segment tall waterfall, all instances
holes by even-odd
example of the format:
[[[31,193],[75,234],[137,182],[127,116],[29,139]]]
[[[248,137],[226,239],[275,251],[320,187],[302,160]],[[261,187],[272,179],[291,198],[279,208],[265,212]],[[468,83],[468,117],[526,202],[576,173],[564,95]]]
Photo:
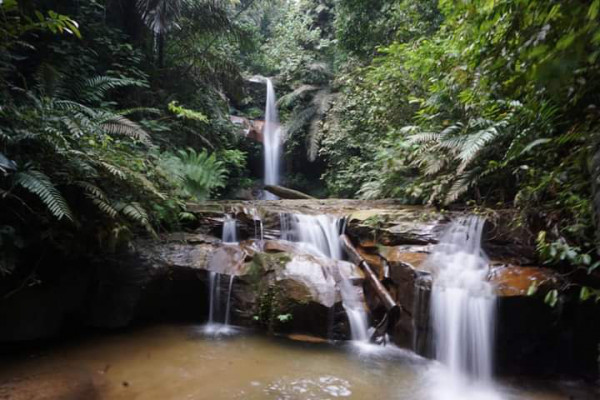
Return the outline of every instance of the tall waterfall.
[[[320,215],[316,216],[297,214],[281,214],[281,223],[282,239],[299,243],[308,251],[318,256],[341,260],[343,256],[343,250],[340,235],[344,229],[345,220],[327,215]],[[343,305],[349,320],[352,338],[353,341],[365,342],[369,340],[367,315],[362,301],[349,277],[342,276],[340,290]]]
[[[281,150],[282,146],[281,141],[281,130],[276,103],[276,96],[273,84],[270,78],[266,78],[267,95],[266,98],[265,123],[263,133],[264,155],[264,181],[265,185],[278,185],[280,181],[280,166]],[[269,199],[275,199],[275,195],[267,195]]]
[[[449,228],[425,263],[433,270],[434,278],[431,299],[431,315],[436,358],[446,365],[453,376],[469,376],[483,382],[491,380],[495,311],[495,297],[492,285],[486,280],[489,262],[481,247],[482,233],[485,220],[475,216],[456,220]]]

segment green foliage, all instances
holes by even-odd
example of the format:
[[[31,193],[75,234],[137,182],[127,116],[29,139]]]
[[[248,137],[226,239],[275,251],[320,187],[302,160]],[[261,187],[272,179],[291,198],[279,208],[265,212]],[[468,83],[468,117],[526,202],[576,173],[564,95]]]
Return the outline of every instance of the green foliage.
[[[202,122],[208,122],[207,116],[200,112],[195,111],[187,109],[182,106],[179,106],[176,101],[173,101],[168,104],[169,111],[173,113],[179,117]]]
[[[53,216],[60,220],[65,218],[73,222],[74,218],[66,201],[60,192],[54,186],[48,177],[42,172],[30,169],[26,169],[17,173],[12,177],[13,185],[19,186],[37,196],[48,209]]]
[[[473,200],[478,204],[513,205],[521,208],[523,221],[533,230],[549,232],[544,242],[537,242],[542,260],[561,268],[589,268],[595,265],[598,247],[593,212],[600,205],[596,182],[598,175],[598,96],[600,23],[596,15],[600,2],[514,1],[483,1],[440,1],[438,14],[435,5],[418,10],[415,2],[392,2],[409,17],[407,27],[390,29],[398,35],[391,44],[382,34],[395,14],[381,15],[388,2],[340,1],[336,24],[341,44],[350,55],[368,56],[379,43],[379,56],[365,66],[366,57],[357,67],[349,58],[344,73],[338,75],[335,85],[341,92],[323,126],[320,153],[330,165],[323,176],[332,194],[368,198],[394,197],[409,203],[445,204]],[[382,30],[373,29],[368,36],[363,20],[383,22]],[[440,15],[440,19],[418,32],[413,28],[426,26],[433,15]],[[359,40],[351,33],[363,29]]]
[[[218,161],[215,154],[210,154],[205,151],[197,152],[189,147],[187,150],[180,150],[176,153],[167,153],[161,155],[161,167],[174,179],[174,183],[179,187],[181,192],[188,197],[200,201],[208,199],[212,192],[216,190],[224,187],[227,171],[224,167],[222,162]]]

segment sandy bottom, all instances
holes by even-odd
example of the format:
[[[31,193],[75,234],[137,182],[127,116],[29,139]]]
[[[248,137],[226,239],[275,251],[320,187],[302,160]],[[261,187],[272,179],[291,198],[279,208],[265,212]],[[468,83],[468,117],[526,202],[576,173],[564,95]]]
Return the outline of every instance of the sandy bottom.
[[[223,335],[208,334],[201,326],[160,326],[127,332],[91,338],[52,348],[25,359],[3,360],[0,369],[0,399],[65,399],[146,399],[150,400],[183,399],[205,400],[235,399],[271,399],[292,400],[353,399],[376,400],[380,399],[451,400],[542,399],[594,399],[598,394],[570,385],[566,394],[565,386],[555,382],[521,382],[517,385],[476,385],[449,377],[442,366],[400,349],[388,347],[302,343],[236,331]]]

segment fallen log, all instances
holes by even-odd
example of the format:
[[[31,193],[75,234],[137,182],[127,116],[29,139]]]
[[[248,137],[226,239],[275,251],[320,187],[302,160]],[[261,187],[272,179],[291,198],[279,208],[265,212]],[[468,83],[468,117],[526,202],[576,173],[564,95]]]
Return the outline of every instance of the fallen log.
[[[342,234],[341,239],[344,246],[352,261],[362,269],[368,281],[387,310],[391,317],[395,317],[401,310],[399,306],[385,287],[379,280],[377,276],[370,267],[366,261],[358,252],[346,234]]]
[[[266,185],[264,189],[271,193],[283,199],[302,199],[313,200],[317,198],[315,198],[302,192],[292,189],[276,185]]]

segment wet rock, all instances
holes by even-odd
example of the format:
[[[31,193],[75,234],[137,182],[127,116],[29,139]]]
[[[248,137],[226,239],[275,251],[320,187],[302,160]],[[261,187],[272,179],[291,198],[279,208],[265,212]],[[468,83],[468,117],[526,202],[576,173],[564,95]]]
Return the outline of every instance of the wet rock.
[[[557,273],[547,268],[531,267],[522,267],[511,265],[503,265],[492,268],[490,276],[490,280],[495,286],[497,295],[501,297],[525,296],[532,285],[535,285],[538,289],[544,293],[552,289],[558,288],[562,280]]]
[[[431,289],[431,278],[428,272],[420,270],[409,263],[398,260],[389,261],[389,278],[386,282],[391,294],[403,310],[392,329],[392,339],[398,346],[414,350],[420,354],[426,353],[430,328],[429,319],[429,300]]]
[[[241,247],[234,245],[226,245],[217,248],[210,253],[207,264],[202,268],[205,268],[212,272],[223,274],[236,276],[245,274],[245,267],[246,269],[245,261],[248,255]]]
[[[382,247],[380,251],[381,251],[381,256],[389,262],[394,263],[408,263],[413,267],[418,269],[428,256],[430,254],[427,252],[415,252],[415,250],[420,250],[413,247],[415,246],[410,247],[404,246],[397,246],[393,247]]]
[[[264,251],[268,253],[286,252],[287,253],[299,254],[306,253],[298,243],[296,243],[284,240],[267,240],[264,244]]]
[[[344,276],[351,278],[359,286],[362,281],[362,275],[358,268],[350,263],[323,258],[300,252],[296,253],[284,253],[281,246],[287,243],[274,243],[272,248],[278,252],[257,253],[245,268],[246,273],[234,284],[233,303],[237,314],[234,320],[245,325],[256,322],[273,332],[310,334],[325,338],[330,338],[334,330],[344,337],[350,336],[347,327],[334,327],[335,314],[341,310],[341,298],[339,292],[339,285]]]

